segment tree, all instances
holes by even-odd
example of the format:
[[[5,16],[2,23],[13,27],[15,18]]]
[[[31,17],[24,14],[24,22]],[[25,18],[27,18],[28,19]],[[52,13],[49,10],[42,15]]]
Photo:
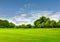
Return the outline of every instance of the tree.
[[[9,28],[9,22],[6,20],[0,20],[0,28]]]
[[[41,17],[35,21],[34,20],[34,25],[28,24],[22,24],[17,26],[13,23],[8,21],[9,20],[4,20],[0,19],[0,28],[16,28],[14,27],[19,28],[56,28],[56,27],[60,28],[60,19],[57,23],[55,20],[50,20],[50,18],[45,18],[47,17],[43,16]]]
[[[9,28],[9,21],[8,20],[4,20],[3,22],[3,26],[6,26],[6,28]]]
[[[0,19],[0,28],[1,28],[5,27],[3,25],[3,20]]]
[[[37,28],[41,27],[39,19],[34,22],[35,27],[39,27]]]
[[[33,26],[31,24],[27,24],[26,27],[27,28],[31,28]]]
[[[60,28],[60,19],[57,23],[56,27]]]
[[[24,24],[22,24],[17,27],[21,28],[26,28],[26,25]]]
[[[11,22],[9,24],[10,29],[11,28],[13,28],[17,26]]]
[[[37,28],[48,28],[49,27],[49,28],[55,28],[56,27],[56,21],[53,20],[50,20],[50,18],[47,18],[45,16],[40,17],[39,19],[36,20],[34,23],[35,27],[37,27]],[[58,22],[58,23],[60,23]],[[58,25],[59,25],[59,24]]]
[[[1,20],[0,18],[0,28],[11,28],[15,27],[15,23],[14,25],[11,21],[10,24],[8,20]]]
[[[45,17],[46,16],[43,16],[41,17],[34,22],[35,27],[42,28],[44,28],[46,24],[46,23],[49,19],[50,22],[50,19]]]
[[[51,23],[50,19],[46,21],[45,24],[45,28],[51,27],[50,26],[50,22]]]
[[[57,27],[56,26],[56,21],[52,20],[50,23],[50,27],[53,28]]]

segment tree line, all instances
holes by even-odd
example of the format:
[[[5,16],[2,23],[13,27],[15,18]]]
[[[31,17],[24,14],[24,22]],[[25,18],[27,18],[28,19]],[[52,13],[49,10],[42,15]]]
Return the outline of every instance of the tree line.
[[[41,16],[40,18],[34,21],[33,25],[29,24],[22,24],[17,26],[17,25],[13,23],[8,21],[9,20],[4,20],[0,19],[0,28],[60,28],[60,20],[57,21],[53,20],[49,19],[51,18],[46,18],[45,16]]]

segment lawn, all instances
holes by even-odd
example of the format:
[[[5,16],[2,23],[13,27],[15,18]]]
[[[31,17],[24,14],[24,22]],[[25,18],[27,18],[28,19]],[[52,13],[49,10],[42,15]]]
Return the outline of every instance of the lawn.
[[[8,29],[4,28],[6,29],[0,29],[0,42],[60,42],[60,29],[59,28],[57,29]]]

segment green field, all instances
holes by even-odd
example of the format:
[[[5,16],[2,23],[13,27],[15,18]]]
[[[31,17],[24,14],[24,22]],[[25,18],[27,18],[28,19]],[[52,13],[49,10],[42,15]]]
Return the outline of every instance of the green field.
[[[60,29],[0,29],[0,42],[60,42]]]

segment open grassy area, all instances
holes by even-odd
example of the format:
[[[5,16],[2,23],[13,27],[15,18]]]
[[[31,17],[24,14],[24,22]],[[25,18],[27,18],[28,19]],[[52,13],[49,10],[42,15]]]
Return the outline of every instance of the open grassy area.
[[[60,42],[60,29],[0,29],[0,42]]]

